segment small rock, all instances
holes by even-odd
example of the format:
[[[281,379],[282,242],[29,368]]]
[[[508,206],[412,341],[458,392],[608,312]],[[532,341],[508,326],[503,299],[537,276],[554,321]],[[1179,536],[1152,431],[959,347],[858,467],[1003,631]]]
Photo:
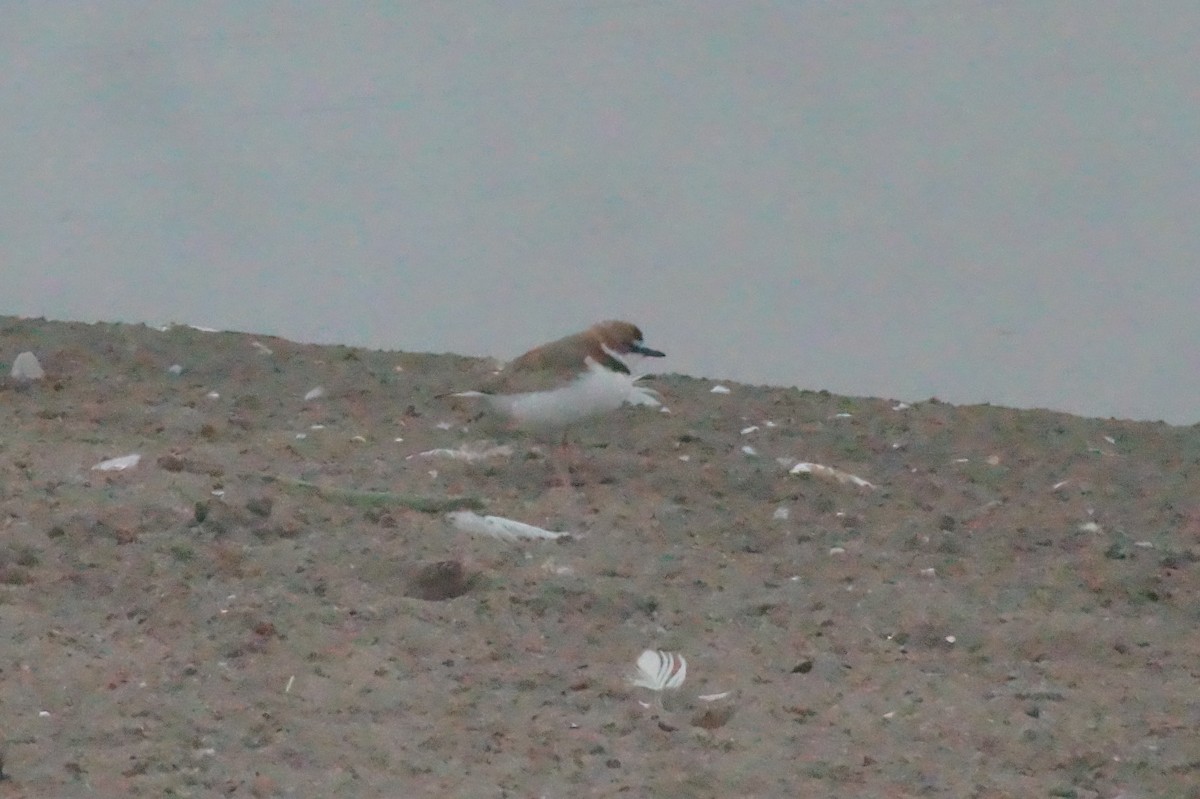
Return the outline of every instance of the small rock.
[[[16,380],[25,381],[40,380],[46,375],[35,355],[31,352],[26,351],[19,354],[14,361],[12,366],[11,375]]]
[[[270,516],[273,508],[273,500],[269,497],[258,497],[250,499],[246,503],[246,509],[259,517],[266,518]]]
[[[443,601],[465,594],[471,587],[472,579],[467,574],[460,560],[447,560],[424,565],[415,570],[409,581],[405,595],[410,597],[427,601]]]
[[[694,713],[690,721],[692,726],[710,730],[724,726],[731,718],[735,709],[731,703],[712,707],[703,707]]]

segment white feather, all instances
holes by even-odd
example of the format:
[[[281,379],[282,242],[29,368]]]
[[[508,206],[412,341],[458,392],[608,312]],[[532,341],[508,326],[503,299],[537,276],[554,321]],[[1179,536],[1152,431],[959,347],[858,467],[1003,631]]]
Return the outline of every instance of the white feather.
[[[457,529],[470,533],[491,537],[507,541],[530,540],[552,540],[572,536],[566,532],[555,532],[503,517],[493,516],[482,516],[470,511],[455,511],[446,516]]]

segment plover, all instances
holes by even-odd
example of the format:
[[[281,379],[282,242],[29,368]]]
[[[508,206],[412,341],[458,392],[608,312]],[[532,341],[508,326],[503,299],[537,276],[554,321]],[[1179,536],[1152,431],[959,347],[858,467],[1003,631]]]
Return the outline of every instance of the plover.
[[[611,320],[596,324],[586,330],[537,347],[512,360],[489,382],[478,390],[459,392],[449,396],[483,398],[494,408],[523,426],[539,428],[561,428],[585,418],[613,411],[625,403],[658,405],[653,392],[636,384],[642,373],[633,371],[645,357],[664,357],[663,352],[645,346],[641,329],[629,322]]]

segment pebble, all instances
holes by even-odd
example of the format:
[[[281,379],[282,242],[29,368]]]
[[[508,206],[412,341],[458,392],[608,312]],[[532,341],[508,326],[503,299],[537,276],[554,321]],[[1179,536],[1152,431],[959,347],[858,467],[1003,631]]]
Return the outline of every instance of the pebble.
[[[14,361],[12,366],[11,375],[14,379],[28,381],[41,379],[46,375],[35,355],[31,352],[26,351],[19,354]]]

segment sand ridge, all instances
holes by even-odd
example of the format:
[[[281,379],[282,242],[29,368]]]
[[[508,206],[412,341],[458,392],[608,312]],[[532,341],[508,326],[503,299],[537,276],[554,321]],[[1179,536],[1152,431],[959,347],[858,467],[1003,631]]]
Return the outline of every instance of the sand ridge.
[[[1200,525],[1200,437],[1194,429],[983,406],[912,403],[728,383],[667,374],[647,380],[671,412],[633,406],[573,430],[573,454],[436,397],[489,374],[490,363],[468,358],[305,345],[263,335],[0,318],[0,363],[32,350],[47,376],[0,386],[0,696],[4,796],[229,796],[1098,797],[1199,796],[1196,604]],[[629,679],[645,648],[686,656],[688,699],[656,697]],[[505,517],[571,537],[508,541],[459,529],[446,515],[458,511]],[[816,463],[871,485],[790,470],[799,462]],[[693,694],[728,691],[727,703],[712,713]],[[105,472],[92,466],[135,453],[137,465]],[[555,485],[566,456],[573,486]]]

